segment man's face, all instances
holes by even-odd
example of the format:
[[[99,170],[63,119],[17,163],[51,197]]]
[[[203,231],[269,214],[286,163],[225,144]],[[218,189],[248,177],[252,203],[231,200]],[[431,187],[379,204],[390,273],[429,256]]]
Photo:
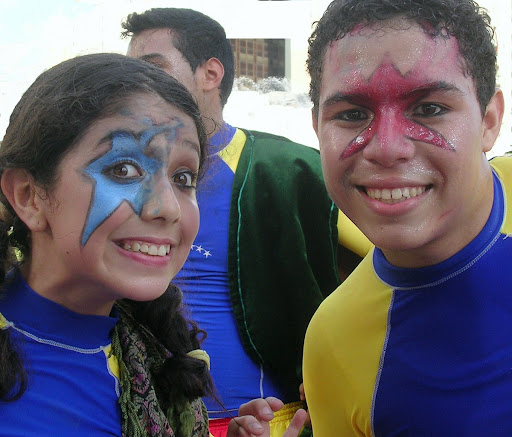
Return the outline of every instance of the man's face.
[[[396,21],[378,30],[360,27],[328,47],[324,59],[317,118],[313,123],[319,139],[325,181],[329,192],[335,202],[386,256],[390,262],[398,266],[415,267],[437,263],[447,258],[465,246],[479,231],[486,221],[492,204],[492,176],[483,152],[490,150],[497,134],[496,129],[491,131],[499,117],[494,97],[482,119],[472,78],[464,75],[457,41],[453,38],[431,38],[418,25]]]
[[[172,35],[172,30],[165,28],[145,30],[132,37],[127,52],[128,56],[144,60],[158,66],[185,86],[192,95],[199,101],[199,92],[195,75],[190,65],[183,55],[173,44]]]

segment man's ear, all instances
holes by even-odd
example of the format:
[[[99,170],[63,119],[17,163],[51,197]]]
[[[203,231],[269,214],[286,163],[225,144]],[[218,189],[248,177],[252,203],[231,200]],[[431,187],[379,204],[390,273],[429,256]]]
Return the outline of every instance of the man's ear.
[[[222,80],[224,76],[224,68],[222,64],[219,59],[215,58],[209,58],[201,67],[203,71],[203,75],[202,79],[203,83],[203,87],[202,87],[204,91],[210,91],[219,88]]]
[[[26,170],[22,169],[9,168],[3,171],[0,182],[1,189],[5,196],[17,215],[26,225],[32,232],[43,231],[46,229],[47,223],[45,212],[46,210],[44,202],[37,192],[42,190],[36,187],[31,176]]]
[[[498,136],[501,127],[504,110],[504,98],[501,90],[497,89],[487,106],[483,119],[483,137],[482,146],[483,152],[489,152],[492,148]]]
[[[313,128],[318,138],[318,113],[313,107],[311,110],[312,120],[312,122]]]

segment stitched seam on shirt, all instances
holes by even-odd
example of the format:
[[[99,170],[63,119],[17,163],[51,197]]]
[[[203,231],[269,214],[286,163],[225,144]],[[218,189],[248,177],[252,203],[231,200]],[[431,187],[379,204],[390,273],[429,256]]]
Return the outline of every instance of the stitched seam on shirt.
[[[255,139],[252,133],[248,132],[248,135],[251,141],[250,148],[250,156],[249,161],[244,180],[241,186],[237,200],[238,216],[237,239],[237,258],[238,292],[243,315],[244,327],[250,343],[262,364],[264,360],[255,345],[252,339],[247,323],[246,315],[246,311],[243,300],[242,291],[240,271],[240,242],[241,224],[242,220],[240,207],[242,195],[247,181],[250,169],[252,165],[252,160],[254,148],[254,143]]]
[[[12,329],[16,330],[27,337],[32,339],[39,343],[46,344],[52,346],[57,347],[84,354],[95,354],[99,352],[103,353],[103,349],[109,345],[99,347],[94,349],[88,349],[80,348],[64,344],[59,342],[38,337],[22,329],[15,326],[15,325],[11,324]]]
[[[263,387],[264,375],[264,371],[263,366],[260,362],[260,376],[259,385],[260,397],[265,399]]]
[[[374,390],[372,397],[371,409],[370,414],[370,425],[372,433],[374,436],[376,435],[375,430],[374,421],[375,405],[377,393],[384,364],[385,356],[387,349],[387,345],[389,340],[391,327],[391,314],[393,306],[395,296],[395,292],[393,291],[388,310],[386,326],[386,333],[379,362],[379,366],[378,371],[376,376],[376,380]]]
[[[120,388],[120,383],[118,378],[112,371],[109,361],[110,358],[109,355],[105,349],[106,348],[102,348],[103,350],[106,362],[106,367],[109,374],[114,380],[115,384],[115,391],[118,398],[119,398],[121,393]],[[120,365],[119,367],[119,372],[121,372]]]
[[[382,281],[395,290],[402,290],[400,291],[409,290],[413,290],[436,286],[453,278],[457,276],[470,268],[486,254],[496,242],[503,234],[497,232],[497,234],[485,249],[476,257],[467,264],[451,274],[434,282],[420,285],[412,287],[402,287],[393,285],[384,281]]]

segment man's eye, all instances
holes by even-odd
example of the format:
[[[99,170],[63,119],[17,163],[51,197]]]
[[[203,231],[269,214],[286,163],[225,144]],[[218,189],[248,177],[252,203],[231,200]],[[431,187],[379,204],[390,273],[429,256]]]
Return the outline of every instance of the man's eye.
[[[338,113],[335,118],[344,121],[352,122],[357,121],[367,120],[368,119],[368,115],[364,112],[358,109],[350,109],[352,110],[348,110]]]
[[[157,67],[161,69],[164,69],[165,66],[163,62],[152,60],[148,60],[150,61],[146,61]]]
[[[122,163],[114,166],[110,169],[109,173],[116,177],[121,178],[134,178],[142,176],[142,172],[135,165],[127,163]]]
[[[437,104],[429,103],[419,105],[413,112],[414,115],[425,116],[434,116],[443,114],[447,111],[446,110],[445,108]]]
[[[193,187],[195,186],[196,176],[193,172],[187,171],[185,172],[181,172],[174,174],[172,178],[173,182],[184,187]]]

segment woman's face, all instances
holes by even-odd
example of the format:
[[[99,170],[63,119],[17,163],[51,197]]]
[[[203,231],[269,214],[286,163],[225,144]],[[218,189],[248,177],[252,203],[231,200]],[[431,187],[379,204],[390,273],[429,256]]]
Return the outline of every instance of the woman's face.
[[[200,159],[200,147],[196,127],[192,118],[155,95],[139,94],[130,98],[117,113],[93,123],[80,141],[60,164],[58,182],[46,200],[42,198],[48,228],[42,233],[32,233],[33,245],[28,281],[35,291],[77,312],[93,314],[108,314],[115,300],[122,298],[144,301],[160,297],[187,257],[200,223],[195,188]]]

